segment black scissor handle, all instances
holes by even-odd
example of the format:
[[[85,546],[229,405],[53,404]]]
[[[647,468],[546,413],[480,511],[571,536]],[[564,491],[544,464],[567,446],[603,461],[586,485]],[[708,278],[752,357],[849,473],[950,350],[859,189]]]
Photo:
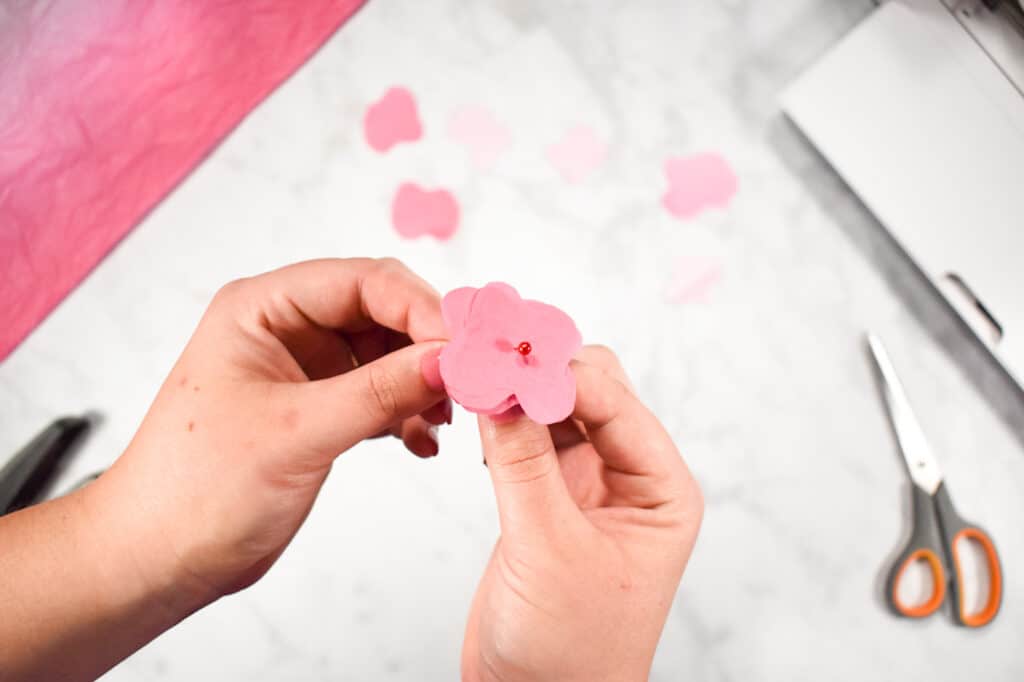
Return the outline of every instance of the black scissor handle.
[[[0,471],[0,515],[17,510],[34,503],[49,483],[54,473],[76,442],[90,427],[89,419],[82,417],[64,417],[54,421],[18,452]]]

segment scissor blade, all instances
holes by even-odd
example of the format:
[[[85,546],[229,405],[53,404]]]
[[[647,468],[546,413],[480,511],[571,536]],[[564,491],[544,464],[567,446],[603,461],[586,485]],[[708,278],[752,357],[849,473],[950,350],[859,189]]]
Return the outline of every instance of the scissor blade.
[[[918,421],[911,408],[902,384],[880,339],[870,332],[867,336],[869,347],[880,372],[885,400],[898,442],[912,480],[918,486],[930,494],[935,492],[942,480],[942,474]]]

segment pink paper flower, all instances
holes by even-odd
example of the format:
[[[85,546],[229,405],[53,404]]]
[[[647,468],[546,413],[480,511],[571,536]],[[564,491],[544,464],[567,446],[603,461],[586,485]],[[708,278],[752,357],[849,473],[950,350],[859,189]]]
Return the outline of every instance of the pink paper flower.
[[[514,288],[504,283],[493,282],[480,289],[465,287],[448,292],[442,303],[442,313],[452,339],[440,354],[440,371],[449,396],[468,410],[483,414],[499,414],[518,404],[531,419],[542,424],[556,423],[568,417],[574,407],[576,384],[568,363],[582,344],[581,336],[571,318],[556,307],[536,301],[522,299]]]

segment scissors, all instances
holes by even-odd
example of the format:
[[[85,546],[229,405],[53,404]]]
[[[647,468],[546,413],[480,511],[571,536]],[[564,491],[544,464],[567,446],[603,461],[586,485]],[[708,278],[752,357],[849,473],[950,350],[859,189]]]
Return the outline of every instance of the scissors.
[[[931,615],[944,603],[947,591],[951,594],[953,620],[960,625],[974,628],[986,625],[994,619],[1000,608],[1002,597],[1002,572],[998,554],[990,535],[977,525],[963,520],[955,511],[942,473],[920,426],[911,409],[903,387],[880,339],[868,333],[868,345],[880,372],[882,386],[889,415],[912,482],[913,521],[911,535],[889,572],[885,595],[888,605],[899,615],[910,618],[923,618]],[[977,541],[985,557],[989,581],[987,602],[980,610],[968,613],[963,588],[964,579],[958,548],[966,540]],[[932,593],[920,604],[907,605],[899,596],[899,587],[908,567],[916,561],[924,561],[930,570],[932,578]]]
[[[63,417],[50,424],[11,458],[9,462],[0,469],[0,516],[38,502],[44,496],[48,488],[91,427],[95,416]]]

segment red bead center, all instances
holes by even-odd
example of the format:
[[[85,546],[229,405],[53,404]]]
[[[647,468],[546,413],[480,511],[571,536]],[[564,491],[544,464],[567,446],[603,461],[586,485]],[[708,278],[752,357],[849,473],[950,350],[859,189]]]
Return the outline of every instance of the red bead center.
[[[532,350],[532,346],[529,342],[523,341],[515,348],[517,352],[524,356],[529,355]]]

